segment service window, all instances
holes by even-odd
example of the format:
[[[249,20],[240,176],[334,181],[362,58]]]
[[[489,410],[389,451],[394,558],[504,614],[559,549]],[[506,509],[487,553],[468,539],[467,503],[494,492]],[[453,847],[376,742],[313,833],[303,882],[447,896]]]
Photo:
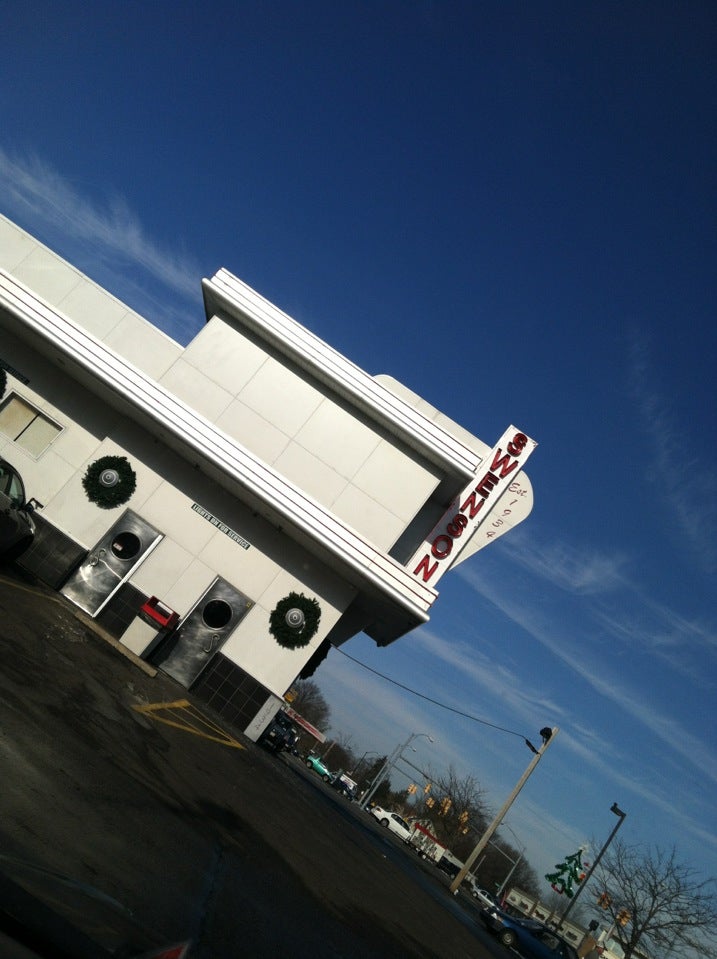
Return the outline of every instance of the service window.
[[[61,427],[52,421],[43,413],[27,401],[15,394],[10,394],[0,405],[0,432],[8,436],[24,450],[32,456],[37,457],[47,449],[61,430]]]

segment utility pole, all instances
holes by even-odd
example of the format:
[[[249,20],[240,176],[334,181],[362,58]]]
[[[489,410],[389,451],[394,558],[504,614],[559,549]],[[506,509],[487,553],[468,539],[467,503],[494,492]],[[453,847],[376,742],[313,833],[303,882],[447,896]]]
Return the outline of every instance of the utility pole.
[[[448,889],[455,895],[471,867],[488,843],[530,776],[551,743],[559,731],[558,727],[546,728],[540,731],[544,742],[538,751],[526,739],[526,743],[535,754],[531,762],[498,813],[485,832]]]
[[[627,814],[620,809],[615,801],[609,810],[620,819],[617,822],[585,877],[581,882],[560,920],[557,929],[559,930],[569,914],[582,891],[587,885],[595,870],[599,864],[605,852],[611,843],[622,824]]]

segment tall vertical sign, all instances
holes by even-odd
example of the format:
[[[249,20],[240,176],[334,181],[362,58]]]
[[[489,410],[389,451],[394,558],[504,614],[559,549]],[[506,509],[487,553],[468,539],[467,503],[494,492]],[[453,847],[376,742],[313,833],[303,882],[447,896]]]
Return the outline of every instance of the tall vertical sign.
[[[511,425],[504,433],[482,465],[483,470],[477,482],[473,479],[463,491],[455,497],[442,517],[406,565],[414,577],[433,586],[456,560],[470,539],[487,518],[498,502],[514,481],[538,443]]]

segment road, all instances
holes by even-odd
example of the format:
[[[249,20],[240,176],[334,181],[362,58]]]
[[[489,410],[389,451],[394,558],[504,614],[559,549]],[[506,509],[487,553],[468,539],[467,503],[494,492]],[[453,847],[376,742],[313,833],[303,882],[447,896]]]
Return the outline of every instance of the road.
[[[501,954],[476,921],[478,913],[468,896],[451,897],[447,880],[291,756],[273,757],[224,724],[220,732],[202,724],[202,716],[212,720],[203,704],[159,710],[154,706],[193,698],[165,674],[149,675],[125,657],[65,600],[13,570],[0,570],[0,771],[0,842],[3,855],[29,861],[94,887],[120,901],[141,922],[169,941],[192,939],[194,959],[278,956],[378,959],[408,957],[466,959]]]

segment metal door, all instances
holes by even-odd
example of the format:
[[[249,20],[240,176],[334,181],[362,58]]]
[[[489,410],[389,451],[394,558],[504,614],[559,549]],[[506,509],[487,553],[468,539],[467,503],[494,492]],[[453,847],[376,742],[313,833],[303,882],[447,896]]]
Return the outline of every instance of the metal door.
[[[161,533],[132,511],[127,510],[87,555],[82,564],[69,579],[60,592],[92,616],[96,616],[113,595],[163,537]]]
[[[186,617],[173,634],[150,660],[188,689],[226,641],[253,603],[233,586],[221,578],[217,578]]]

